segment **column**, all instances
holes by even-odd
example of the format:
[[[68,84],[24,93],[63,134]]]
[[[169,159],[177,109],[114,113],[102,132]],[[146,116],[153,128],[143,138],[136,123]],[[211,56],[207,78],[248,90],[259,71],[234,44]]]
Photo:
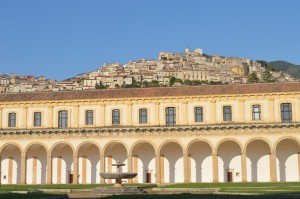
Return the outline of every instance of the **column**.
[[[247,157],[245,152],[242,152],[241,156],[241,160],[242,174],[242,182],[247,182],[247,170],[246,161],[246,157]]]
[[[112,171],[112,156],[107,156],[107,161],[108,173],[111,173]],[[107,180],[108,183],[112,183],[112,180],[110,179]]]
[[[213,167],[213,182],[215,183],[219,182],[218,175],[218,157],[217,153],[213,153],[212,155]]]
[[[133,158],[133,171],[134,173],[138,173],[138,156],[136,155],[131,157]],[[133,178],[133,183],[138,183],[138,176],[137,176]],[[143,172],[142,174],[144,174]]]
[[[8,179],[8,184],[12,184],[12,180],[13,168],[12,169],[13,165],[13,157],[9,157],[8,160],[8,177],[7,175]]]
[[[59,156],[58,158],[57,156],[57,184],[61,184],[61,158],[63,158]]]
[[[74,162],[73,169],[74,169],[73,174],[73,184],[78,184],[78,157],[79,156],[75,155],[73,157],[73,164]]]
[[[270,178],[271,182],[277,182],[277,178],[276,163],[276,152],[271,152],[270,157]]]
[[[2,168],[1,168],[1,164],[2,164],[2,157],[0,156],[0,185],[2,184],[1,179],[2,179],[2,175],[1,175],[2,174]],[[0,115],[1,115],[1,109],[0,109]],[[1,116],[0,116],[0,121],[1,121]],[[0,125],[0,126],[2,126]],[[1,128],[1,127],[0,128]]]
[[[3,127],[2,114],[2,108],[0,108],[0,128],[1,130],[4,126]]]
[[[164,183],[164,155],[161,155],[160,158],[160,171],[161,183]]]
[[[82,156],[81,160],[82,158],[82,173],[81,171],[82,179],[82,184],[86,184],[86,171],[87,157],[86,156]]]
[[[47,184],[52,184],[52,157],[51,156],[47,156]]]
[[[160,159],[160,154],[157,154],[155,157],[155,167],[156,167],[155,169],[156,173],[155,175],[156,179],[156,183],[159,184],[161,183],[161,174]]]
[[[102,155],[100,155],[100,173],[105,173],[105,157]],[[100,176],[100,184],[105,184],[105,179]]]
[[[189,178],[188,179],[190,184],[191,180],[191,175],[192,177],[191,168],[191,164],[192,160],[191,155],[188,155],[188,176]]]
[[[188,166],[189,168],[188,161],[188,154],[184,153],[186,154],[183,154],[183,159],[184,163],[183,167],[184,165],[184,183],[189,183],[189,170]]]
[[[22,156],[21,159],[21,184],[24,184],[22,185],[26,184],[26,156]]]
[[[32,167],[33,165],[32,172],[33,172],[32,175],[32,184],[37,184],[37,157],[32,157]]]
[[[132,162],[132,155],[128,155],[127,158],[128,162],[127,160],[128,168],[128,172],[132,173],[133,170],[132,165],[133,167]],[[133,183],[133,179],[128,179],[128,183]]]

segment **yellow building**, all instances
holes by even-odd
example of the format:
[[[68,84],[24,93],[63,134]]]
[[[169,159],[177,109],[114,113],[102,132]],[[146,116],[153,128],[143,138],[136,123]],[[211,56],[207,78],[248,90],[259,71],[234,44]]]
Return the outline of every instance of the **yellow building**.
[[[211,86],[175,87],[74,91],[18,93],[0,93],[0,172],[0,184],[10,184],[111,183],[111,181],[102,179],[98,173],[115,171],[111,164],[119,161],[126,164],[123,170],[138,173],[137,177],[127,182],[148,183],[208,182],[287,181],[299,181],[300,169],[299,149],[300,101],[300,83],[276,83],[270,84],[221,85]]]
[[[244,68],[239,66],[234,66],[236,67],[232,67],[231,71],[241,76],[244,76],[245,74],[245,69]]]

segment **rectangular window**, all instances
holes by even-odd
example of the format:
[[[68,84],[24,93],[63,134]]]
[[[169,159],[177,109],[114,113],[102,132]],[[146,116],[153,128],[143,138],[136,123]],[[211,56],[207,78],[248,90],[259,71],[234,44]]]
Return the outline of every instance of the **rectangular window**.
[[[194,110],[195,122],[203,122],[203,108],[201,107],[195,107]]]
[[[167,108],[166,109],[166,126],[172,126],[176,125],[176,111],[175,107],[169,107]]]
[[[261,120],[261,106],[259,105],[253,105],[252,108],[252,120]]]
[[[85,120],[85,124],[88,125],[93,125],[93,111],[91,110],[87,110],[85,116],[86,114]]]
[[[112,124],[116,125],[120,124],[120,110],[118,109],[114,109],[116,110],[112,110]]]
[[[67,128],[68,126],[68,112],[65,110],[61,111],[59,111],[58,118],[58,123],[59,121],[58,128]]]
[[[147,109],[139,109],[139,123],[142,124],[147,123]]]
[[[232,119],[232,113],[231,106],[224,106],[223,109],[223,121],[231,121]]]
[[[8,127],[16,127],[16,113],[9,113],[8,123]]]
[[[284,122],[292,122],[292,108],[291,103],[283,103],[280,105],[281,111],[281,121]]]
[[[41,112],[34,112],[34,126],[37,127],[41,126]]]

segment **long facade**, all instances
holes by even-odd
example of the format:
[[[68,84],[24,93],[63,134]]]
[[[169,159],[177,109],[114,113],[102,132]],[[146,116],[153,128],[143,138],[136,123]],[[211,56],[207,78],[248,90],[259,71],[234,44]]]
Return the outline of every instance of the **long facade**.
[[[257,182],[300,181],[300,134],[299,130],[300,120],[300,83],[277,83],[273,84],[227,85],[167,88],[149,88],[82,91],[0,94],[0,184],[63,184],[112,183],[112,180],[105,180],[100,177],[100,172],[114,172],[112,165],[118,161],[126,164],[122,171],[137,172],[137,177],[126,183],[177,183],[200,182]]]

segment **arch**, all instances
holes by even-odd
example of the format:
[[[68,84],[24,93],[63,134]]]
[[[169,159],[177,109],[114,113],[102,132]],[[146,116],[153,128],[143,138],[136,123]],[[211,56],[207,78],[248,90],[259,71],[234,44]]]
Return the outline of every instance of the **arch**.
[[[128,146],[122,141],[116,140],[115,140],[108,142],[104,147],[102,153],[103,151],[103,155],[105,155],[105,152],[110,145],[115,144],[120,144],[124,146],[126,150],[127,155],[129,151],[128,148]]]
[[[157,153],[157,149],[155,145],[152,141],[144,140],[138,140],[140,141],[136,141],[132,146],[130,149],[129,154],[132,154],[135,147],[141,143],[147,143],[151,145],[153,147],[155,154]]]
[[[246,167],[247,181],[250,182],[269,182],[271,177],[270,174],[270,157],[271,149],[272,149],[269,141],[263,138],[257,137],[256,138],[250,139],[245,145],[243,153],[246,154]]]
[[[255,141],[261,141],[265,142],[268,146],[269,147],[269,151],[272,152],[272,146],[269,140],[266,139],[261,137],[257,137],[253,138],[247,141],[247,142],[242,150],[242,153],[246,153],[248,145],[252,142]]]
[[[47,153],[47,156],[50,156],[51,153],[50,153],[49,149],[44,143],[40,142],[33,142],[29,144],[25,147],[24,154],[25,155],[26,155],[30,147],[32,147],[34,145],[39,145],[43,146]]]
[[[300,152],[300,143],[298,139],[294,137],[290,136],[285,136],[287,137],[283,137],[277,140],[272,151],[273,153],[276,152],[277,147],[280,142],[286,140],[290,140],[295,142],[298,146],[298,152]]]
[[[238,144],[238,145],[240,149],[241,154],[242,152],[242,148],[243,150],[242,144],[237,140],[233,138],[226,138],[218,142],[218,144],[216,146],[215,151],[212,152],[217,154],[218,149],[221,144],[228,141],[236,142],[234,143]]]
[[[174,143],[175,143],[179,145],[182,151],[182,153],[186,152],[184,151],[184,147],[182,145],[179,141],[175,140],[171,139],[173,140],[167,140],[162,143],[159,147],[157,152],[160,154],[161,154],[161,151],[163,148],[164,147],[168,144],[173,142]]]
[[[86,144],[90,144],[95,145],[98,150],[99,150],[99,154],[101,154],[101,148],[98,143],[97,143],[93,141],[85,141],[81,143],[80,144],[76,149],[74,155],[77,156],[78,156],[78,153],[82,146],[84,146]]]
[[[299,143],[297,139],[293,137],[289,136],[288,137],[284,137],[278,140],[275,145],[274,150],[275,155],[276,153],[276,164],[277,180],[286,182],[287,181],[299,181]]]
[[[218,160],[218,172],[219,176],[218,177],[219,182],[241,182],[242,178],[241,179],[242,173],[241,158],[241,154],[242,150],[241,143],[237,140],[233,138],[227,138],[222,140],[218,143],[216,147],[215,152],[217,154]],[[236,144],[232,144],[232,142],[234,143]]]
[[[51,156],[55,147],[61,144],[65,144],[69,146],[72,150],[73,154],[74,155],[76,151],[75,152],[74,146],[70,143],[65,141],[61,141],[56,143],[51,147],[50,152],[50,154]]]
[[[0,148],[0,154],[1,154],[4,148],[10,145],[14,145],[15,146],[20,150],[21,154],[21,156],[24,156],[25,155],[23,150],[21,146],[18,144],[13,142],[9,142],[5,144]]]
[[[212,156],[213,148],[211,144],[208,140],[202,139],[193,139],[188,145],[186,149],[186,154],[188,154],[187,158],[188,162],[188,168],[190,172],[188,174],[188,181],[191,183],[213,182],[213,161]]]
[[[204,139],[197,138],[189,142],[186,148],[185,153],[188,153],[190,147],[197,142],[203,142],[209,145],[210,148],[213,153],[213,148],[214,150],[212,143],[209,141],[205,139]]]

